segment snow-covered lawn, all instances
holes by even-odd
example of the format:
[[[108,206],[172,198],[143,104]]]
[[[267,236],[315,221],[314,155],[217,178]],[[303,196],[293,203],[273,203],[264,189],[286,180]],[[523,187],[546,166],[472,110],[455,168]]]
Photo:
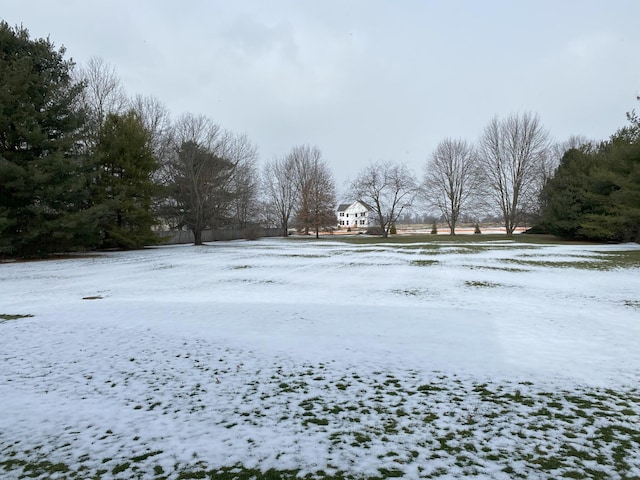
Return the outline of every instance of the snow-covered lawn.
[[[257,478],[304,477],[349,478],[402,476],[406,478],[640,478],[640,265],[615,268],[618,251],[640,250],[639,245],[532,245],[515,242],[383,244],[357,245],[337,242],[265,239],[211,244],[203,247],[177,246],[51,261],[0,264],[0,477],[13,479],[25,475],[43,478]]]

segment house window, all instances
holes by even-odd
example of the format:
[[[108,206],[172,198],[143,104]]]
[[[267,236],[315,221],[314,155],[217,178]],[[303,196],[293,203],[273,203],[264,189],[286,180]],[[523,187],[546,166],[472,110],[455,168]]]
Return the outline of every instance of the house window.
[[[360,223],[361,225],[365,225],[365,220],[361,220]]]
[[[358,215],[358,213],[355,213],[354,216],[357,217]]]
[[[344,216],[344,212],[340,212],[339,216],[342,217]]]
[[[349,217],[349,214],[347,212],[346,217]]]

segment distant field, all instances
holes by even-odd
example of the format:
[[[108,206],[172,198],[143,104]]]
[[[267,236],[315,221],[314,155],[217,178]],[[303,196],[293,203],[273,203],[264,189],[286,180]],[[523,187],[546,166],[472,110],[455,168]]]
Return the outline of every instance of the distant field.
[[[0,478],[241,479],[316,478],[453,478],[512,479],[585,478],[640,479],[640,245],[602,245],[559,242],[549,237],[518,235],[513,239],[485,234],[455,236],[399,235],[384,239],[366,236],[272,239],[212,243],[203,247],[175,246],[36,262],[0,264]]]

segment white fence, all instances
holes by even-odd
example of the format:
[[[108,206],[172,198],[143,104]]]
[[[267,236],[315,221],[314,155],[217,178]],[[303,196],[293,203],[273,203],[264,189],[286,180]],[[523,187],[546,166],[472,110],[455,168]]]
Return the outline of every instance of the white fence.
[[[221,230],[204,230],[202,233],[202,242],[225,241],[239,239],[248,238],[249,229],[223,229]],[[162,239],[161,244],[180,244],[195,243],[194,234],[190,231],[184,231],[159,231],[155,233]],[[282,235],[282,229],[278,228],[262,228],[258,227],[258,237],[274,237]],[[253,233],[253,226],[251,230]]]

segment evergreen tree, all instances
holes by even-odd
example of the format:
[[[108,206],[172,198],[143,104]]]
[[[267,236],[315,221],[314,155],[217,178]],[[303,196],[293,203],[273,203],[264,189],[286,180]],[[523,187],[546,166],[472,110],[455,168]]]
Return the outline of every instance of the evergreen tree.
[[[595,160],[592,154],[573,148],[564,154],[553,178],[547,182],[541,193],[541,201],[543,212],[542,217],[543,229],[555,235],[566,238],[577,238],[581,236],[581,227],[586,215],[592,213],[597,206],[590,192],[590,183],[591,173],[595,165]]]
[[[0,254],[24,256],[36,256],[56,252],[90,248],[100,240],[96,227],[99,209],[90,207],[90,170],[82,157],[76,154],[79,128],[82,124],[82,114],[75,106],[83,85],[73,83],[70,76],[74,62],[64,59],[65,48],[56,49],[49,39],[30,40],[28,31],[23,27],[12,28],[5,22],[0,22]]]
[[[99,225],[103,235],[102,248],[138,248],[147,244],[158,243],[151,229],[156,222],[151,208],[154,196],[159,192],[152,178],[157,166],[152,150],[149,132],[145,129],[136,113],[131,111],[125,114],[109,114],[99,132],[95,149],[96,180],[92,190],[92,201],[104,209]]]
[[[600,208],[586,217],[582,227],[583,234],[589,238],[623,242],[633,241],[640,242],[640,125],[633,113],[628,116],[632,122],[630,126],[622,128],[612,136],[610,140],[601,146],[598,163],[592,174],[591,182],[592,186],[591,193]]]
[[[547,183],[542,191],[541,202],[543,207],[542,222],[538,229],[566,238],[575,238],[602,241],[640,241],[640,123],[633,112],[629,116],[632,125],[623,128],[596,149],[584,148],[567,150],[554,176]]]

